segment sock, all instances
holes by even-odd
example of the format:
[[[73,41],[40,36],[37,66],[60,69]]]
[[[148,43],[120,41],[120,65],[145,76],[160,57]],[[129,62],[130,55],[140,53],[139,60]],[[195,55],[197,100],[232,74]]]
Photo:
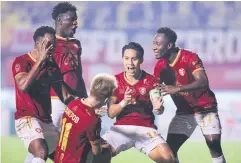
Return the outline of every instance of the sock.
[[[46,163],[45,160],[44,160],[40,158],[35,157],[35,159],[34,157],[31,163]]]
[[[32,161],[34,157],[34,155],[30,153],[29,152],[24,162],[25,163],[32,163]]]
[[[175,163],[179,163],[179,161],[178,157],[175,157]]]
[[[221,156],[216,158],[212,158],[212,163],[226,163],[226,161],[224,157],[224,155]]]

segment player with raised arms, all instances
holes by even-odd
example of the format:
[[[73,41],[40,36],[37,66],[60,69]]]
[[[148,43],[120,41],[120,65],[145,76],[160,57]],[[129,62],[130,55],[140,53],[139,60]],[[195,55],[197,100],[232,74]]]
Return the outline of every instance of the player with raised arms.
[[[23,140],[25,146],[32,155],[31,159],[24,162],[39,163],[45,163],[46,160],[49,153],[53,152],[57,144],[58,138],[58,133],[56,127],[53,125],[51,117],[51,106],[50,91],[51,85],[56,90],[60,90],[63,102],[67,104],[71,97],[63,83],[61,72],[58,66],[52,57],[52,53],[55,46],[55,31],[52,27],[42,26],[35,31],[33,38],[35,43],[34,48],[31,52],[18,57],[14,61],[12,65],[12,70],[15,83],[16,97],[16,106],[17,110],[15,113],[15,128],[18,137]]]

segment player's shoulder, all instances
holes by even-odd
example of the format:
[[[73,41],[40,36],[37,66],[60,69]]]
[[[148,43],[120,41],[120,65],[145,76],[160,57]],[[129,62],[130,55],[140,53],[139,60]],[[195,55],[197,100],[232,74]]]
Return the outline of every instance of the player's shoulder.
[[[124,72],[120,72],[122,73],[119,73],[115,75],[114,75],[117,81],[119,81],[124,78]]]
[[[160,58],[162,59],[159,59],[156,63],[155,67],[166,67],[167,65],[167,60],[164,58]]]
[[[158,78],[151,74],[143,70],[142,70],[145,76],[144,79],[145,79],[152,82],[157,82],[155,81],[160,80]]]
[[[28,59],[28,54],[25,54],[21,55],[17,57],[16,56],[13,62],[13,64],[22,63],[27,61]]]
[[[198,56],[198,54],[190,50],[184,49],[180,49],[181,53],[182,56],[188,58],[190,58]]]

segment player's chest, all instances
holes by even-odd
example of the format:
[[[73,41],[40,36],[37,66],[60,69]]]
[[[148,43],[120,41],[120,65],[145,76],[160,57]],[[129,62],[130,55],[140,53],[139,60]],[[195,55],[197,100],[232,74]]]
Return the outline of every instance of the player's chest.
[[[183,64],[179,64],[179,65],[172,66],[174,67],[168,66],[167,68],[163,69],[161,73],[161,77],[163,80],[165,84],[170,85],[181,85],[189,83],[190,79],[191,81],[192,75],[190,70],[187,65]]]
[[[80,62],[80,48],[75,44],[69,44],[62,46],[58,47],[58,50],[56,50],[57,55],[61,56],[59,60],[59,64],[61,68],[61,69],[65,70],[63,69],[76,69],[78,66]]]
[[[129,87],[131,89],[132,93],[131,92],[132,98],[141,100],[148,101],[149,99],[149,91],[154,88],[153,87],[147,80],[145,80],[135,85],[130,85],[124,82],[122,84],[121,82],[118,88],[118,95],[120,99],[123,99],[125,94],[126,89]]]

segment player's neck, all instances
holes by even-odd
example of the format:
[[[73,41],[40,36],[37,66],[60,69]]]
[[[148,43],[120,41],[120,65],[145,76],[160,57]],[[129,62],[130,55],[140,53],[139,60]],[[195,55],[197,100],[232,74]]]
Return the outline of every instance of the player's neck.
[[[37,60],[37,58],[38,52],[36,48],[34,48],[30,53],[32,57],[36,60]]]
[[[86,103],[91,106],[91,108],[95,109],[98,104],[99,104],[99,101],[95,100],[97,99],[95,98],[94,97],[90,95],[91,96],[86,97],[88,98],[83,99],[85,103]]]
[[[67,38],[65,34],[64,35],[64,31],[63,33],[59,28],[56,28],[56,35],[60,37]]]
[[[173,63],[176,58],[178,54],[179,49],[178,48],[174,48],[170,53],[168,59],[168,63],[171,64]]]
[[[141,69],[137,71],[134,75],[126,73],[125,71],[124,73],[125,77],[128,82],[133,83],[140,80],[142,75],[142,71],[143,72]]]

